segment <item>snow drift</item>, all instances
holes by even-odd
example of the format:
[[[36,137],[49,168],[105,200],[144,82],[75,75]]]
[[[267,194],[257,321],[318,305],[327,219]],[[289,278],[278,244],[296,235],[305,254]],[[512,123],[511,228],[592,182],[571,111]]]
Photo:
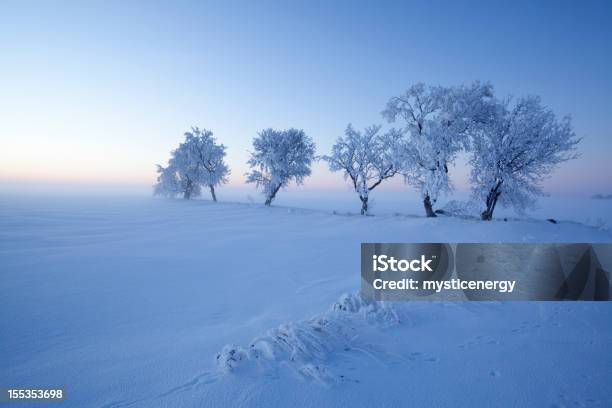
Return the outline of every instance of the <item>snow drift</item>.
[[[329,310],[310,319],[281,325],[252,340],[247,348],[228,344],[216,356],[216,363],[220,370],[227,373],[252,366],[264,369],[272,369],[272,363],[289,366],[299,375],[324,383],[339,382],[343,377],[334,375],[324,365],[328,355],[340,350],[346,350],[358,344],[359,336],[359,328],[365,324],[383,328],[398,324],[401,319],[389,303],[364,301],[358,294],[344,294]]]

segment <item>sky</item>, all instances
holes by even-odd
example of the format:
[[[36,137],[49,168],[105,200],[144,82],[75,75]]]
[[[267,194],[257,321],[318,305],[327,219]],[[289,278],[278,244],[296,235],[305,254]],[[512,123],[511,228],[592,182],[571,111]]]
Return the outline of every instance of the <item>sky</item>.
[[[602,1],[482,1],[411,1],[393,2],[323,1],[246,2],[117,1],[41,2],[0,0],[0,182],[150,185],[155,181],[155,163],[164,164],[191,125],[211,129],[219,141],[227,146],[227,160],[232,170],[230,186],[242,186],[252,139],[261,128],[301,128],[316,141],[318,154],[326,154],[349,122],[359,128],[384,121],[380,114],[387,100],[417,82],[435,85],[456,85],[478,80],[492,82],[498,96],[536,94],[560,116],[571,113],[577,135],[584,138],[579,148],[582,157],[562,165],[543,185],[551,193],[577,194],[612,193],[612,2]],[[318,163],[304,188],[325,189],[347,186],[340,174],[331,174],[323,163]],[[456,189],[467,189],[468,168],[461,158],[451,170]],[[382,188],[403,189],[399,178]]]

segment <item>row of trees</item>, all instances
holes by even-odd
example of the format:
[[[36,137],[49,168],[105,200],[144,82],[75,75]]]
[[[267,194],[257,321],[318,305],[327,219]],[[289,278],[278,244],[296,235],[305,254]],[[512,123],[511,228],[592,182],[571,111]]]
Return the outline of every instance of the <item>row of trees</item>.
[[[293,180],[299,185],[311,173],[311,163],[319,158],[327,162],[331,171],[341,171],[359,197],[362,215],[368,213],[369,194],[385,180],[398,175],[419,191],[428,217],[436,217],[434,206],[440,195],[452,190],[448,170],[462,150],[470,154],[473,196],[485,204],[480,218],[490,221],[498,203],[521,211],[533,204],[536,198],[543,194],[539,183],[549,176],[556,165],[576,157],[575,149],[580,140],[576,138],[569,116],[558,119],[552,111],[542,105],[538,97],[496,99],[491,85],[476,82],[468,86],[446,87],[416,84],[400,95],[390,98],[381,115],[390,123],[400,123],[401,127],[382,131],[382,125],[372,125],[360,131],[348,124],[344,135],[337,139],[330,154],[316,158],[314,141],[301,130],[291,129],[281,131],[270,129],[262,130],[253,141],[253,151],[248,162],[252,170],[246,175],[248,183],[253,183],[264,192],[266,205],[270,205],[279,191]],[[193,128],[179,148],[173,151],[167,167],[158,166],[158,182],[154,189],[156,194],[167,196],[183,195],[187,199],[200,195],[202,187],[208,187],[215,202],[215,187],[228,181],[229,169],[224,161],[225,146],[217,144],[210,131]]]

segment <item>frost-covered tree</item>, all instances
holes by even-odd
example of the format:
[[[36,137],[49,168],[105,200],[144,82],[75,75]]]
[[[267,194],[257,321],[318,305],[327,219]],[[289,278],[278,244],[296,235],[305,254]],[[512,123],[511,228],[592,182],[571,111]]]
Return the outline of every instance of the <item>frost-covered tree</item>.
[[[291,128],[286,130],[265,129],[257,134],[253,141],[253,151],[248,163],[252,169],[247,175],[246,183],[256,183],[257,188],[261,187],[265,196],[265,205],[269,206],[280,189],[288,185],[293,180],[298,184],[302,183],[304,178],[311,174],[311,165],[315,157],[315,143],[306,135],[304,131]]]
[[[405,178],[406,183],[415,187],[420,191],[427,217],[436,217],[433,206],[441,193],[447,192],[452,188],[448,174],[450,165],[453,164],[458,152],[469,146],[469,134],[490,117],[490,100],[492,96],[492,85],[476,82],[472,85],[448,88],[439,86],[426,86],[421,83],[412,86],[404,94],[391,98],[382,114],[388,121],[393,122],[400,118],[405,122],[406,138],[396,145],[395,154],[396,165]]]
[[[361,214],[366,215],[368,211],[368,202],[370,192],[385,180],[394,176],[397,172],[393,158],[393,147],[402,134],[398,130],[392,129],[384,135],[380,133],[381,126],[368,126],[362,132],[355,130],[350,123],[345,130],[345,135],[338,138],[333,146],[331,155],[321,157],[329,163],[330,171],[343,171],[345,179],[350,181],[362,204],[361,209]]]
[[[172,156],[166,167],[157,164],[158,174],[157,183],[154,187],[154,194],[172,198],[178,195],[182,195],[184,199],[190,199],[201,195],[201,185],[199,178],[201,174],[198,170],[196,166],[192,165],[186,151],[180,147],[172,152]]]
[[[198,182],[203,185],[209,188],[213,201],[217,201],[214,187],[227,183],[230,171],[224,160],[226,147],[222,144],[217,144],[212,132],[208,130],[195,127],[191,132],[185,133],[185,141],[180,148],[185,149],[187,153],[189,161],[198,173]]]
[[[154,187],[154,195],[157,195],[165,197],[172,198],[184,192],[181,188],[181,184],[179,178],[175,169],[170,166],[164,167],[158,164],[157,169],[158,176],[156,185]]]
[[[226,183],[230,171],[224,160],[226,146],[217,143],[211,131],[194,127],[191,132],[185,132],[185,140],[176,150],[172,151],[167,167],[158,166],[158,182],[155,187],[154,194],[171,197],[182,194],[185,199],[201,196],[201,186],[208,187],[214,202],[216,199],[215,187]]]
[[[556,165],[576,157],[575,149],[580,140],[576,137],[572,128],[571,119],[567,116],[558,120],[553,112],[542,105],[539,97],[532,96],[518,99],[513,104],[511,98],[495,104],[495,113],[485,127],[474,136],[473,145],[471,180],[475,197],[485,202],[485,208],[481,215],[482,220],[491,220],[497,204],[514,207],[519,213],[532,205],[537,197],[544,194],[539,183],[551,174]]]

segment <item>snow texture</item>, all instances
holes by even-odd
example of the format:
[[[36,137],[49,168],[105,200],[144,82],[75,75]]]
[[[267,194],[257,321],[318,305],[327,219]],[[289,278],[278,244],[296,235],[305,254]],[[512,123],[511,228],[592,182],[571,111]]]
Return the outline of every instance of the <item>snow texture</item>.
[[[229,203],[227,194],[216,204],[201,200],[170,200],[131,196],[20,193],[16,195],[5,190],[0,195],[1,324],[0,383],[9,386],[65,386],[68,397],[61,406],[80,407],[322,406],[480,406],[484,400],[498,406],[611,406],[612,346],[610,302],[540,302],[474,303],[412,302],[379,309],[345,293],[357,293],[360,283],[359,242],[612,242],[610,232],[574,221],[576,204],[590,208],[591,214],[609,221],[611,201],[585,198],[581,201],[547,198],[547,211],[560,221],[556,224],[530,218],[486,221],[448,216],[431,218],[416,215],[420,207],[401,200],[406,194],[389,197],[381,192],[381,205],[373,217],[345,215],[354,208],[354,193],[346,191],[346,200],[332,202],[329,194],[308,199],[287,191],[274,207],[245,203]],[[286,207],[291,202],[307,208]]]

